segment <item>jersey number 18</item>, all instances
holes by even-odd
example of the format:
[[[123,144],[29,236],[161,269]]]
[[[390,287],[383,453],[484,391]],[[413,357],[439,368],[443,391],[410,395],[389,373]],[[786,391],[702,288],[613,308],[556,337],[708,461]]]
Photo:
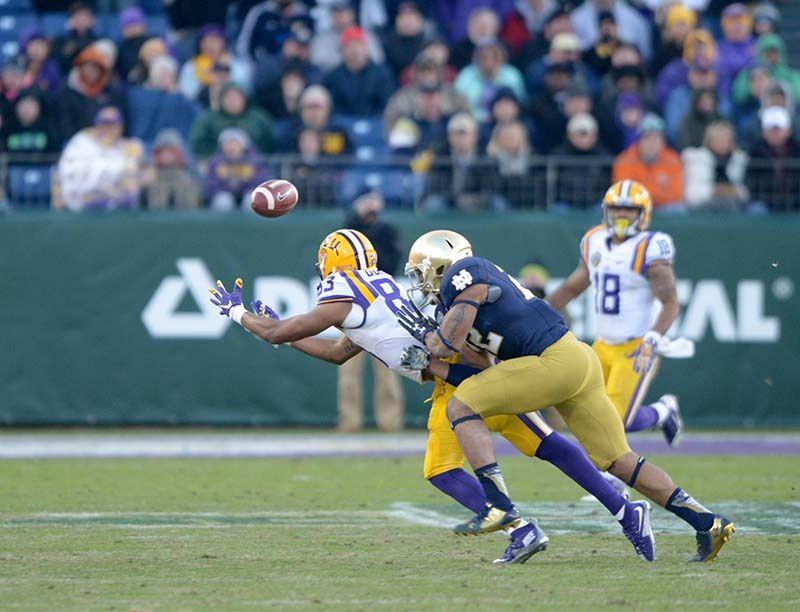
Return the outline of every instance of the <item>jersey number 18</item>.
[[[596,272],[594,276],[594,284],[596,288],[595,299],[595,311],[607,315],[618,315],[620,306],[620,275],[607,273],[602,275]]]

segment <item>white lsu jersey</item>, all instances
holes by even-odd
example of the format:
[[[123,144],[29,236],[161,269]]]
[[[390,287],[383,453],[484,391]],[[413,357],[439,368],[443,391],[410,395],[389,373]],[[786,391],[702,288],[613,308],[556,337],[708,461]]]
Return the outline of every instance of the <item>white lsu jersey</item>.
[[[634,338],[642,337],[650,328],[653,322],[655,298],[650,288],[647,276],[647,268],[655,261],[674,261],[675,248],[671,237],[666,233],[645,231],[619,244],[613,242],[608,228],[604,225],[598,225],[588,231],[581,241],[581,256],[590,273],[590,279],[594,292],[594,308],[596,315],[596,336],[607,344],[619,344]]]
[[[343,323],[341,330],[352,342],[377,358],[390,369],[421,384],[421,372],[405,370],[400,366],[400,357],[403,349],[410,345],[423,346],[397,322],[395,312],[402,306],[408,303],[404,290],[390,275],[379,270],[348,270],[331,274],[321,282],[317,289],[317,303],[349,302],[353,304],[351,311]]]

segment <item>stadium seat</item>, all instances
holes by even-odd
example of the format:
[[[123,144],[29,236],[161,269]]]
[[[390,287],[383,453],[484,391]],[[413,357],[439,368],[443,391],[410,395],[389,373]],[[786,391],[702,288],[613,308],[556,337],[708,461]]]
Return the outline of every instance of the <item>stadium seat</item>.
[[[19,33],[24,30],[38,24],[38,20],[36,16],[31,14],[21,14],[17,15],[3,14],[0,8],[0,39],[0,43],[8,41],[15,41],[19,38]]]
[[[377,150],[383,146],[383,131],[382,122],[380,117],[367,117],[347,115],[335,115],[333,119],[334,123],[341,126],[347,133],[354,147],[357,149],[362,146],[373,147]]]
[[[68,18],[66,13],[56,12],[44,13],[41,18],[41,27],[45,34],[49,36],[56,36],[65,32]]]
[[[4,62],[8,60],[17,56],[19,52],[19,46],[17,41],[12,41],[11,40],[0,43],[0,61]]]
[[[399,208],[413,206],[413,176],[409,169],[393,167],[389,168],[380,165],[376,165],[370,169],[352,168],[342,171],[338,194],[340,204],[347,206],[357,197],[367,191],[374,190],[381,192],[388,206]]]
[[[34,207],[50,205],[51,185],[53,168],[48,165],[10,165],[8,169],[8,198],[15,207]]]
[[[0,14],[6,15],[13,14],[30,14],[34,13],[34,9],[30,1],[31,0],[0,0]]]

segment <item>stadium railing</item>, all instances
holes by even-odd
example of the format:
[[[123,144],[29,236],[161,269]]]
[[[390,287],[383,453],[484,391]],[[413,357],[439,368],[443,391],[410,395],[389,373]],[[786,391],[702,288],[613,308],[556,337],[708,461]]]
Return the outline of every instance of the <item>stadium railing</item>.
[[[507,168],[495,159],[481,157],[460,167],[452,158],[442,157],[433,158],[400,156],[338,156],[309,160],[297,155],[267,155],[267,178],[282,177],[297,184],[303,208],[334,208],[347,206],[359,195],[370,190],[380,191],[391,208],[435,212],[446,208],[507,210],[557,209],[562,208],[583,209],[597,206],[610,182],[613,157],[535,156],[522,166]],[[7,154],[0,154],[0,202],[6,202],[13,208],[25,209],[46,208],[52,205],[55,169],[59,155],[47,154]],[[797,211],[800,207],[800,159],[776,161],[770,160],[750,160],[750,202],[763,202],[766,209],[777,211]],[[202,178],[203,164],[196,164],[194,175]],[[143,186],[149,173],[142,173]]]

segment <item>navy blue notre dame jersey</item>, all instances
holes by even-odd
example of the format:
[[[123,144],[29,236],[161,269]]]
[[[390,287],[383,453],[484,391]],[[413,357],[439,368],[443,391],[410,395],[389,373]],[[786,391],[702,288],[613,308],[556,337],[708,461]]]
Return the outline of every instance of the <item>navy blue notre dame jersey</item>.
[[[466,342],[474,348],[484,349],[502,360],[532,355],[539,355],[569,330],[561,316],[544,301],[537,298],[495,264],[483,258],[469,257],[452,264],[441,280],[440,297],[444,309],[448,310],[456,297],[469,286],[483,284],[489,287],[488,299],[478,310],[474,324]]]

